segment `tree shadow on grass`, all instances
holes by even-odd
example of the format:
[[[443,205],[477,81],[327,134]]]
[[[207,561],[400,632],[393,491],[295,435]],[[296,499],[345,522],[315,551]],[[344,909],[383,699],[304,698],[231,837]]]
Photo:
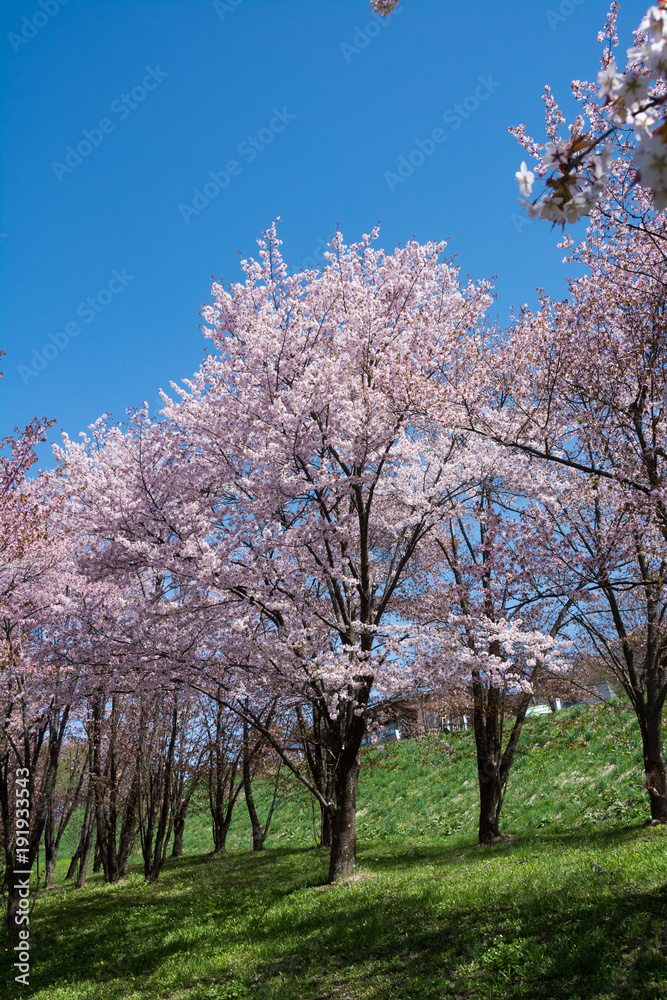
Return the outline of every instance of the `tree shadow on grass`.
[[[263,997],[273,1000],[334,995],[343,988],[347,997],[363,996],[367,1000],[442,1000],[446,998],[524,998],[532,1000],[609,1000],[616,997],[656,1000],[667,995],[667,935],[664,924],[666,898],[659,893],[624,893],[598,904],[576,900],[564,889],[544,895],[540,913],[527,912],[528,923],[517,929],[515,902],[494,901],[472,907],[453,904],[444,914],[441,907],[418,906],[415,900],[355,899],[353,895],[341,895],[341,906],[324,921],[311,919],[294,920],[288,937],[283,925],[273,925],[270,913],[264,926],[253,930],[250,943],[257,934],[264,941],[281,934],[282,952],[256,972],[255,982]]]
[[[208,977],[200,983],[220,984],[221,996],[261,996],[267,1000],[343,996],[377,1000],[442,1000],[446,998],[523,998],[533,1000],[640,998],[652,1000],[667,996],[667,892],[632,892],[591,871],[585,860],[554,888],[517,883],[506,874],[530,869],[504,864],[497,878],[469,880],[466,871],[493,874],[487,862],[495,857],[520,864],[525,853],[557,853],[560,848],[599,848],[633,841],[641,825],[605,829],[524,833],[481,849],[468,837],[449,843],[395,845],[381,842],[360,844],[359,868],[381,876],[338,887],[323,887],[327,853],[303,847],[175,859],[166,865],[160,884],[150,887],[137,877],[116,887],[66,891],[35,912],[31,991],[91,981],[90,998],[116,1000],[132,989],[143,993],[141,982],[175,955],[205,955],[248,947],[248,970],[236,993],[225,992],[232,981]],[[454,897],[422,868],[464,869]],[[31,995],[19,986],[7,996]],[[14,983],[8,966],[4,982]]]
[[[8,996],[24,996],[59,985],[91,982],[91,997],[110,998],[125,996],[130,986],[141,989],[141,981],[155,973],[164,962],[178,953],[187,953],[189,948],[220,947],[214,943],[216,928],[231,918],[240,925],[258,907],[258,895],[271,905],[285,896],[322,883],[327,857],[308,848],[281,848],[264,852],[238,852],[216,856],[184,856],[167,862],[156,885],[148,885],[141,876],[142,869],[137,865],[128,879],[106,887],[100,877],[93,877],[86,888],[78,891],[71,885],[57,887],[53,893],[39,899],[32,920],[30,992],[14,981],[9,950],[0,949],[0,974],[11,990]],[[317,867],[313,863],[313,855],[321,861]],[[193,912],[197,918],[193,929]],[[99,983],[99,995],[94,984]]]
[[[373,870],[399,870],[411,865],[428,864],[440,867],[458,864],[464,857],[470,861],[476,861],[497,855],[502,856],[520,853],[528,849],[532,852],[543,850],[550,851],[559,847],[571,849],[597,847],[601,849],[613,844],[624,845],[637,838],[638,834],[648,828],[646,823],[627,823],[612,826],[542,831],[536,832],[523,830],[516,833],[508,833],[492,844],[479,845],[474,836],[458,837],[454,842],[444,839],[440,842],[409,842],[404,849],[387,852],[386,843],[381,841],[361,843],[358,857]]]

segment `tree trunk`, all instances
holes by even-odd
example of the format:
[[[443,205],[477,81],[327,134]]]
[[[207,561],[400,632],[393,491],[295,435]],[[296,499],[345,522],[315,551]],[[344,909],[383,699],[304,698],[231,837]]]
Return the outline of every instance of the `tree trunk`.
[[[351,762],[346,761],[347,754],[343,753],[339,760],[335,778],[336,806],[333,816],[331,829],[332,837],[328,881],[333,882],[349,877],[354,873],[356,858],[356,799],[361,760],[357,752]]]
[[[214,827],[213,831],[214,837],[214,854],[222,854],[225,850],[226,838],[230,823],[223,820],[217,822],[214,817]]]
[[[478,771],[480,798],[480,805],[478,839],[480,844],[492,843],[499,838],[499,821],[501,801],[501,787],[498,766],[490,759],[478,763]]]
[[[135,842],[137,830],[137,807],[139,795],[139,775],[137,766],[135,770],[125,806],[123,825],[121,831],[118,851],[116,857],[117,874],[116,881],[125,878],[128,862]]]
[[[55,869],[57,857],[57,847],[54,834],[54,828],[53,811],[49,809],[44,829],[45,872],[45,888],[48,889],[53,887]]]
[[[65,877],[65,881],[71,880],[75,872],[80,858],[81,852],[80,841],[75,852],[72,857]]]
[[[476,746],[480,804],[478,840],[481,845],[491,843],[499,837],[499,818],[501,799],[501,789],[499,772],[502,740],[501,719],[501,693],[497,687],[490,685],[485,688],[479,668],[475,667],[472,672],[473,676],[472,684],[474,703],[473,721]],[[497,654],[493,642],[490,646],[490,652]]]
[[[93,797],[89,789],[86,806],[86,811],[79,846],[77,849],[79,854],[79,867],[77,880],[76,884],[77,888],[82,888],[86,885],[87,872],[90,856],[92,851],[95,825],[95,819],[93,807]]]
[[[199,775],[195,775],[186,794],[181,793],[176,799],[174,806],[173,815],[174,836],[172,853],[172,857],[180,857],[183,853],[183,843],[185,826],[191,800],[198,786],[200,780]]]
[[[57,858],[57,850],[52,846],[48,850],[45,843],[45,889],[53,888],[55,869]]]
[[[252,832],[253,852],[263,850],[265,840],[268,834],[278,795],[278,785],[280,774],[280,764],[278,766],[271,803],[268,810],[266,822],[263,826],[258,815],[252,791],[252,770],[249,749],[247,724],[244,720],[244,750],[243,773],[243,784],[248,811],[251,822]]]
[[[167,752],[167,757],[162,782],[162,800],[155,840],[154,852],[149,874],[149,881],[156,882],[165,859],[167,844],[167,826],[172,804],[172,772],[176,742],[178,731],[178,705],[175,697],[172,713],[172,727]]]
[[[268,830],[268,826],[264,828],[259,819],[252,791],[252,777],[251,758],[249,742],[249,732],[247,720],[243,720],[244,731],[243,754],[243,784],[246,803],[251,823],[253,852],[262,851]]]
[[[330,811],[321,806],[320,848],[330,848],[332,844],[332,817]]]
[[[662,711],[646,712],[645,723],[641,726],[642,734],[644,768],[646,776],[646,787],[648,792],[652,822],[667,823],[667,768],[664,755],[662,724]]]
[[[186,815],[179,811],[174,818],[174,833],[173,846],[171,856],[174,857],[180,857],[183,853],[183,843]]]
[[[103,868],[102,861],[102,852],[99,839],[99,835],[95,842],[95,849],[93,865],[93,874],[97,873]]]
[[[268,831],[262,825],[259,819],[253,797],[250,780],[248,783],[244,784],[246,801],[251,822],[252,834],[252,845],[253,852],[257,852],[263,849],[265,839]]]

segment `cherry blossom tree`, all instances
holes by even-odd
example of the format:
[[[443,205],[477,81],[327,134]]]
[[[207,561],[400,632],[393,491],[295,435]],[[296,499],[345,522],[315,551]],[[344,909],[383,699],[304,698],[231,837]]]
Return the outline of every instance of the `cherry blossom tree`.
[[[174,601],[161,607],[185,631],[188,616],[204,615],[210,634],[200,624],[198,645],[174,634],[171,652],[196,658],[196,683],[213,689],[223,669],[229,704],[258,703],[268,694],[280,698],[282,708],[316,702],[332,736],[335,774],[333,799],[326,799],[282,748],[275,747],[332,817],[331,880],[351,873],[355,856],[354,809],[367,702],[374,685],[389,691],[405,685],[407,672],[418,668],[418,629],[407,634],[390,619],[392,603],[408,575],[410,562],[425,536],[467,501],[469,476],[461,462],[463,444],[442,410],[436,423],[427,416],[422,396],[427,386],[443,385],[489,301],[486,285],[460,287],[453,267],[441,260],[444,244],[410,245],[390,255],[371,247],[377,233],[347,248],[339,234],[333,239],[322,271],[289,275],[273,226],[260,243],[260,261],[243,261],[246,283],[213,288],[215,303],[203,312],[216,350],[179,392],[180,401],[166,400],[161,423],[98,431],[101,447],[66,442],[66,463],[85,487],[81,506],[89,534],[99,540],[98,564],[121,578],[142,568],[168,582]],[[247,720],[271,741],[274,737],[251,710]]]
[[[533,459],[537,469],[549,466],[563,470],[562,499],[550,499],[550,524],[560,533],[563,564],[577,553],[582,574],[600,598],[596,610],[580,608],[579,622],[623,684],[635,710],[641,732],[653,818],[663,819],[666,787],[661,722],[667,688],[663,659],[667,647],[663,634],[662,568],[667,554],[666,458],[667,315],[663,252],[651,233],[639,229],[609,243],[600,230],[589,235],[586,247],[590,274],[570,283],[570,299],[560,303],[544,298],[538,314],[525,310],[503,345],[489,344],[479,352],[479,363],[495,381],[495,402],[486,408],[470,396],[462,425]],[[664,221],[657,219],[658,232],[664,233]],[[564,542],[573,546],[568,556]]]
[[[571,574],[552,574],[548,550],[542,543],[542,511],[535,504],[554,489],[546,476],[535,476],[527,461],[498,449],[495,470],[490,462],[487,476],[479,482],[474,504],[432,536],[430,550],[423,553],[422,579],[414,597],[409,597],[402,614],[417,617],[431,628],[434,639],[442,636],[448,670],[444,671],[440,696],[459,704],[472,704],[480,798],[479,843],[489,843],[498,838],[500,814],[511,770],[529,704],[547,675],[563,688],[570,669],[555,637],[568,622],[577,582]]]
[[[62,511],[66,496],[59,479],[49,474],[30,477],[29,472],[36,459],[34,448],[43,439],[48,423],[34,420],[21,434],[3,440],[0,460],[0,621],[1,628],[0,653],[1,674],[0,695],[0,799],[5,867],[4,880],[7,903],[6,917],[10,938],[16,933],[20,911],[19,887],[12,871],[32,868],[45,828],[53,818],[59,757],[68,729],[71,711],[79,696],[78,673],[52,653],[68,627],[67,590],[77,577],[71,558],[71,543],[62,529]]]
[[[569,485],[553,495],[547,505],[552,537],[558,541],[550,559],[556,558],[566,575],[575,571],[583,584],[573,599],[572,630],[577,633],[579,648],[592,650],[596,658],[622,686],[636,714],[641,737],[646,782],[651,818],[655,822],[667,822],[667,766],[664,753],[662,721],[667,690],[667,672],[664,666],[667,648],[665,575],[667,571],[667,556],[664,533],[654,517],[637,501],[632,490],[603,478],[594,481],[580,473],[571,479]]]

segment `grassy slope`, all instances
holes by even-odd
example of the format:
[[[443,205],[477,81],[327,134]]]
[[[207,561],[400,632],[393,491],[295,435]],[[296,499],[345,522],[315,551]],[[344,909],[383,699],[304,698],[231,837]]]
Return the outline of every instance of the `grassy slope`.
[[[137,868],[123,884],[107,887],[96,876],[84,892],[62,885],[39,899],[35,910],[31,989],[9,987],[6,996],[32,995],[51,1000],[138,998],[266,998],[270,1000],[389,1000],[487,998],[667,998],[667,866],[665,829],[647,827],[639,748],[632,717],[602,706],[529,721],[503,811],[504,840],[491,847],[475,847],[476,789],[472,734],[432,738],[367,752],[358,801],[360,841],[358,875],[346,885],[323,887],[327,858],[312,846],[311,806],[295,791],[281,805],[264,855],[248,852],[249,828],[241,802],[225,858],[211,858],[206,816],[192,817],[183,859],[168,862],[158,886],[146,886]],[[0,982],[12,982],[8,969]],[[58,865],[62,877],[68,858]]]

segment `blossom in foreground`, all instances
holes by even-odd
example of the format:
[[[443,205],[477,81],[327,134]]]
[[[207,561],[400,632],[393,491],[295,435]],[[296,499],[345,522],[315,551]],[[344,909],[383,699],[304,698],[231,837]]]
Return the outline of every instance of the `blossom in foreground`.
[[[520,170],[515,173],[516,178],[519,183],[521,196],[527,197],[531,194],[533,182],[534,184],[535,175],[532,171],[528,170],[525,161],[522,161]]]
[[[656,209],[661,210],[667,208],[667,143],[663,128],[663,135],[657,134],[650,136],[642,145],[634,157],[633,162],[639,173],[642,185],[653,189],[654,202]]]
[[[528,214],[563,225],[589,214],[599,203],[606,189],[611,151],[615,154],[615,175],[623,167],[630,186],[636,181],[653,197],[653,207],[659,212],[667,207],[667,0],[660,0],[659,4],[650,8],[635,33],[636,46],[627,50],[627,67],[621,72],[611,53],[611,46],[618,43],[615,26],[619,3],[613,2],[600,41],[607,41],[596,85],[573,82],[574,95],[583,104],[588,127],[582,114],[569,128],[570,136],[562,141],[556,136],[565,119],[556,105],[548,87],[545,93],[548,142],[544,147],[527,137],[523,128],[510,129],[529,152],[539,160],[535,173],[541,177],[549,171],[545,191],[528,208]],[[520,181],[522,196],[527,186]]]

